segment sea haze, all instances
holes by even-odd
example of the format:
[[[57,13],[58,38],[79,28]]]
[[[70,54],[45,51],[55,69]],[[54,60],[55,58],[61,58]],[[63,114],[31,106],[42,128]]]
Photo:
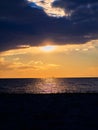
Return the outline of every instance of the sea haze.
[[[48,94],[65,93],[97,93],[98,91],[98,78],[41,78],[43,79],[39,78],[23,78],[21,79],[17,78],[15,79],[0,79],[0,93],[11,93],[9,94],[13,93],[22,94],[20,93],[24,94],[26,93],[35,94]]]

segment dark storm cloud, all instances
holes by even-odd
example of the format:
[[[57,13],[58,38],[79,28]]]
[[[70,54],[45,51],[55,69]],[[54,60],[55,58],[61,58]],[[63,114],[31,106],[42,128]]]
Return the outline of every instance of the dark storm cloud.
[[[47,15],[45,13],[42,9],[38,8],[31,8],[26,0],[0,0],[0,51],[2,51],[15,48],[20,45],[27,44],[34,46],[40,45],[44,40],[51,40],[60,45],[63,44],[73,44],[75,43],[80,44],[85,43],[88,41],[93,40],[98,38],[98,4],[97,0],[59,0],[55,1],[52,5],[54,7],[59,7],[64,9],[69,15],[68,17],[58,18],[54,17],[50,17]]]

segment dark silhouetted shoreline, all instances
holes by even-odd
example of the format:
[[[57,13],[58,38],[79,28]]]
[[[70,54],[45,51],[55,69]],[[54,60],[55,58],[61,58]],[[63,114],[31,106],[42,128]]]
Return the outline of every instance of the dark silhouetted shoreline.
[[[67,130],[71,129],[76,130],[93,130],[98,129],[97,125],[98,123],[97,116],[98,118],[98,94],[92,94],[94,93],[88,94],[83,94],[75,93],[71,94],[66,93],[68,94],[51,94],[45,95],[38,94],[40,95],[30,94],[0,94],[0,130],[39,130],[37,129],[44,130],[49,130],[47,129],[54,130]]]

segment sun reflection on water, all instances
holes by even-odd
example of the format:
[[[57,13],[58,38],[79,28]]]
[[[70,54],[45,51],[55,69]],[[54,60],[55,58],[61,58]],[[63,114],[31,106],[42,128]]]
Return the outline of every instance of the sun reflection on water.
[[[2,79],[0,80],[1,82],[0,86],[1,84],[0,92],[5,93],[15,93],[22,94],[20,93],[26,94],[24,93],[31,94],[49,94],[66,93],[79,93],[98,92],[98,78],[45,78],[47,79],[43,78],[42,79],[38,78],[40,79],[32,78],[25,79],[25,78],[23,79]]]
[[[69,89],[68,85],[63,82],[64,81],[56,78],[47,78],[45,79],[38,79],[35,81],[36,82],[32,84],[27,86],[25,91],[28,93],[28,92],[38,94],[44,94],[59,93],[64,93],[68,91],[69,91]]]
[[[41,83],[40,81],[37,85],[36,83],[37,90],[40,90],[41,93],[57,93],[64,90],[61,89],[65,89],[60,87],[58,82],[57,79],[49,78],[51,79],[41,79]]]

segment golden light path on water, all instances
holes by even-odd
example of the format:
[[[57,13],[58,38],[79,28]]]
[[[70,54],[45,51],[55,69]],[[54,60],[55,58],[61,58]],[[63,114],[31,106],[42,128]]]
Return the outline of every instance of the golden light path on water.
[[[45,78],[47,79],[43,78],[41,79],[36,80],[35,85],[34,83],[32,87],[32,84],[30,84],[26,87],[25,92],[27,93],[31,93],[35,94],[33,93],[38,94],[49,94],[56,93],[54,94],[58,93],[62,93],[71,92],[72,90],[72,92],[76,91],[76,87],[72,87],[70,91],[70,86],[69,88],[67,82],[66,84],[62,81],[64,80],[60,80],[57,78]]]
[[[98,78],[25,78],[19,79],[15,78],[17,79],[1,79],[0,82],[1,87],[0,92],[5,93],[9,93],[9,94],[13,93],[22,94],[50,94],[67,93],[87,93],[98,92]]]

